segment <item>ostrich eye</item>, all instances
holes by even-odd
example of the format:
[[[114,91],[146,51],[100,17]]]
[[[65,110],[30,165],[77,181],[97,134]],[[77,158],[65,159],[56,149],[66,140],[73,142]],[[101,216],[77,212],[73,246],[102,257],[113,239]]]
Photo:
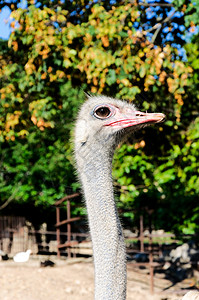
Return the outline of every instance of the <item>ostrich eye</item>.
[[[98,118],[100,119],[104,119],[109,118],[112,114],[111,108],[110,108],[107,106],[99,106],[101,107],[97,107],[94,111],[93,115]]]
[[[107,107],[102,107],[98,108],[95,112],[96,115],[101,118],[105,118],[109,116],[110,114],[110,109]]]

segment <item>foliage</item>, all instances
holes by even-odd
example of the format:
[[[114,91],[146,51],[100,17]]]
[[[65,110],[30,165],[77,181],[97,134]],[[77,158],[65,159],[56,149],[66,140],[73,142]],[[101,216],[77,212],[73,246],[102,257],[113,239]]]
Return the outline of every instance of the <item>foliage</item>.
[[[30,202],[41,207],[49,207],[57,199],[79,188],[74,175],[72,154],[71,129],[79,106],[84,99],[84,90],[114,96],[132,101],[141,109],[164,112],[168,117],[164,125],[153,127],[136,134],[133,147],[129,139],[129,144],[121,146],[117,151],[113,172],[117,194],[120,200],[118,204],[126,217],[137,222],[134,212],[145,213],[150,211],[154,226],[158,228],[163,226],[169,230],[194,232],[198,230],[196,223],[199,214],[197,201],[198,191],[198,119],[198,61],[199,47],[196,27],[199,21],[196,17],[199,5],[197,1],[192,2],[187,0],[175,1],[171,4],[156,6],[147,3],[118,1],[114,3],[109,1],[97,2],[85,1],[27,1],[27,7],[23,9],[18,6],[18,1],[9,1],[13,20],[11,24],[13,31],[8,42],[0,41],[0,91],[1,95],[0,112],[0,135],[2,158],[2,170],[0,177],[1,203],[10,203],[14,200],[20,203]],[[0,1],[1,8],[7,4]]]
[[[143,34],[139,34],[133,27],[133,23],[140,22],[138,7],[132,4],[125,4],[117,7],[113,7],[107,12],[103,6],[97,5],[92,7],[88,22],[80,24],[67,23],[68,10],[61,10],[59,6],[55,9],[45,7],[41,9],[31,5],[26,9],[16,9],[12,14],[14,26],[17,21],[20,26],[11,34],[8,44],[13,50],[18,58],[14,64],[4,66],[2,77],[5,86],[1,89],[2,104],[6,112],[5,117],[1,119],[2,129],[2,135],[9,139],[14,139],[16,135],[28,135],[27,110],[29,111],[29,120],[42,129],[55,126],[52,119],[61,104],[61,100],[54,101],[56,86],[67,80],[71,80],[74,85],[80,85],[86,82],[90,92],[99,93],[105,92],[110,94],[113,88],[117,96],[132,100],[142,92],[156,92],[161,86],[164,93],[171,93],[175,99],[171,104],[179,121],[180,117],[180,112],[186,87],[190,84],[188,79],[192,71],[190,67],[177,60],[171,55],[172,51],[170,45],[153,47]],[[170,96],[165,101],[165,105],[170,105]],[[25,101],[27,106],[25,112],[20,108],[24,106]],[[149,109],[149,103],[144,103],[144,108]],[[24,100],[26,96],[28,100]]]
[[[61,198],[67,194],[75,191],[78,186],[75,182],[73,173],[74,171],[72,161],[73,160],[71,150],[70,133],[72,126],[72,122],[77,112],[75,109],[77,100],[82,101],[84,92],[72,89],[70,83],[66,83],[61,86],[57,94],[63,96],[64,103],[62,109],[58,110],[53,120],[55,126],[52,128],[47,128],[43,130],[35,125],[30,127],[27,135],[17,137],[13,140],[7,140],[1,144],[1,175],[0,179],[1,199],[8,204],[14,199],[19,203],[31,203],[36,206],[40,206],[46,208],[54,204],[56,200]],[[74,108],[68,112],[70,104]]]
[[[151,214],[153,224],[155,228],[163,228],[167,230],[173,229],[177,233],[181,232],[192,234],[199,230],[198,223],[199,217],[198,212],[198,207],[199,179],[198,174],[199,170],[198,143],[198,134],[199,118],[191,123],[187,131],[182,135],[183,145],[182,150],[177,144],[173,144],[167,156],[154,157],[153,155],[146,156],[143,148],[150,147],[151,155],[155,148],[158,140],[157,138],[156,143],[152,143],[151,139],[147,141],[142,140],[133,145],[124,145],[118,149],[117,157],[120,159],[115,161],[115,168],[113,174],[119,184],[121,196],[120,197],[121,202],[119,206],[131,211],[132,207],[138,212],[138,216],[141,214],[145,215],[145,219]],[[126,214],[126,216],[135,219],[135,216],[131,214]],[[164,216],[172,216],[169,220]]]

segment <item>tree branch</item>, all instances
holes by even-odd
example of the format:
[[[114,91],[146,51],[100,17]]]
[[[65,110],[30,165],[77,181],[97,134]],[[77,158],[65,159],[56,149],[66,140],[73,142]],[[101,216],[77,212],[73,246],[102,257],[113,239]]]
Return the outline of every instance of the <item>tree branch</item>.
[[[133,1],[135,0],[131,0],[128,2],[135,4],[140,5],[138,6],[153,7],[158,7],[156,6],[165,7],[171,7],[175,6],[171,3],[153,3],[139,2]]]
[[[152,38],[151,42],[154,44],[156,38],[163,24],[169,21],[170,21],[171,17],[172,18],[176,11],[175,10],[170,14],[172,15],[167,16],[161,23],[157,23],[154,27],[155,30],[155,26],[157,27],[158,25],[158,27],[155,32]]]
[[[20,182],[19,183],[15,190],[9,198],[0,206],[0,210],[4,209],[7,205],[8,206],[9,203],[13,200],[14,200],[14,198],[19,189],[22,184],[22,181]]]

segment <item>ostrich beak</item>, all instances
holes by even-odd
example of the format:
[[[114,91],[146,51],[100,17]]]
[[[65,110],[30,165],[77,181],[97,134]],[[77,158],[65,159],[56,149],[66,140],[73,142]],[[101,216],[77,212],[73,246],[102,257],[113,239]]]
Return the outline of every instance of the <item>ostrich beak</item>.
[[[114,127],[125,128],[143,124],[147,123],[148,124],[159,123],[164,121],[165,119],[165,115],[161,113],[145,113],[138,111],[132,111],[132,113],[129,113],[129,112],[125,115],[117,117],[115,115],[115,120],[112,120],[112,122],[109,121],[109,122],[104,125],[106,126],[110,126]]]

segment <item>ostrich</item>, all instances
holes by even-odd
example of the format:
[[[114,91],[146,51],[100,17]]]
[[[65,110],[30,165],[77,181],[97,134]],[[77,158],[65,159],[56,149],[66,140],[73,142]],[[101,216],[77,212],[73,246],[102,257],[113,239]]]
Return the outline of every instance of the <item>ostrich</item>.
[[[88,96],[88,100],[83,105],[80,110],[77,120],[75,130],[75,154],[77,169],[82,186],[86,202],[90,230],[93,248],[93,252],[95,272],[95,300],[122,300],[126,299],[126,257],[124,239],[114,199],[114,195],[112,183],[112,160],[115,148],[123,139],[127,134],[144,126],[163,121],[165,117],[162,113],[143,113],[137,110],[133,105],[123,101],[104,96]]]

